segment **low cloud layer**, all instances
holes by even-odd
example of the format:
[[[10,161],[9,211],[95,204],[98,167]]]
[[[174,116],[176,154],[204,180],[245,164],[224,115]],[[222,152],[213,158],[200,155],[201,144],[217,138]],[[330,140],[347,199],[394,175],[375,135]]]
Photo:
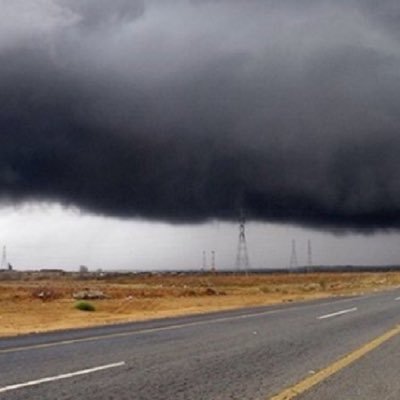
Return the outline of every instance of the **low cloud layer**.
[[[337,0],[252,0],[248,1],[216,0],[120,0],[111,2],[101,0],[0,0],[0,196],[3,202],[53,201],[101,214],[178,222],[199,222],[209,219],[234,220],[242,207],[253,220],[286,222],[320,227],[368,230],[400,227],[400,9],[397,1]]]

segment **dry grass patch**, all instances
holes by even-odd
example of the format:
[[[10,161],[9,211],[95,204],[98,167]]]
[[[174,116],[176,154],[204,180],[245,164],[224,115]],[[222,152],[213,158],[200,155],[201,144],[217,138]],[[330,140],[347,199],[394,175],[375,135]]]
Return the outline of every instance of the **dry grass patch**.
[[[66,328],[90,326],[99,324],[138,320],[250,306],[311,299],[330,296],[354,294],[392,287],[400,285],[400,273],[311,273],[301,274],[227,275],[197,275],[159,276],[155,275],[123,276],[102,280],[77,280],[69,276],[52,280],[0,281],[0,335],[9,335]],[[103,293],[105,299],[90,301],[97,311],[90,313],[83,313],[73,307],[76,301],[73,297],[75,292],[90,291]]]

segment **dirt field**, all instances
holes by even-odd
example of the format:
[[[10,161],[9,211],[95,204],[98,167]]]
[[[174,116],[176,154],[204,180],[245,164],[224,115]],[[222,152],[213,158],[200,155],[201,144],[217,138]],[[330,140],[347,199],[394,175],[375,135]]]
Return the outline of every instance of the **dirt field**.
[[[83,280],[68,276],[45,279],[31,278],[27,279],[0,281],[0,336],[4,336],[74,327],[92,326],[98,324],[131,321],[242,307],[253,305],[261,305],[304,300],[322,297],[354,294],[386,289],[400,285],[400,273],[339,273],[273,274],[241,276],[227,275],[138,276],[108,278],[103,280]],[[101,292],[107,298],[89,301],[97,308],[95,312],[80,311],[75,308],[76,301],[72,295],[82,291],[92,293],[96,291]]]

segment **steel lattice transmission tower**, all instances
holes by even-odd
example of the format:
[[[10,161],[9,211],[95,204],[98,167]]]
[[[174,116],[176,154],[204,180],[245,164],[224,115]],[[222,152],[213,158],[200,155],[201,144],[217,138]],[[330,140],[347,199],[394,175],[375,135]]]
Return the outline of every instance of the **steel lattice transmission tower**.
[[[237,251],[236,264],[236,270],[243,270],[247,272],[249,270],[250,266],[246,239],[245,228],[245,219],[242,211],[239,222],[239,235]]]
[[[312,267],[313,265],[312,248],[312,244],[311,240],[308,240],[308,246],[307,250],[308,254],[308,267]]]
[[[202,254],[202,270],[205,271],[207,267],[207,264],[206,251],[203,251]]]
[[[216,268],[215,263],[215,252],[213,249],[211,252],[211,271],[214,272],[215,272]]]
[[[2,269],[6,269],[8,268],[8,264],[6,252],[6,246],[3,246],[2,255],[1,264],[0,268]]]
[[[292,240],[292,245],[290,261],[289,268],[292,269],[296,269],[298,265],[297,256],[296,245],[296,241],[294,240]]]

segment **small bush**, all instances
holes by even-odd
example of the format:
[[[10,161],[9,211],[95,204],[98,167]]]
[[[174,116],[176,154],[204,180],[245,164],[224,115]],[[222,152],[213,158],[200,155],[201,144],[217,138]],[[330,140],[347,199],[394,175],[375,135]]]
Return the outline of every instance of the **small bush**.
[[[266,286],[261,286],[259,289],[262,293],[267,294],[272,292],[273,291],[270,286],[268,286],[264,285]]]
[[[75,304],[75,308],[82,311],[88,311],[92,312],[95,311],[95,307],[90,303],[86,301],[80,301]]]
[[[319,284],[322,290],[326,290],[328,285],[327,286],[327,282],[325,280],[321,280],[320,279]]]
[[[204,294],[207,295],[211,296],[218,295],[218,291],[216,289],[209,287],[205,290]]]

